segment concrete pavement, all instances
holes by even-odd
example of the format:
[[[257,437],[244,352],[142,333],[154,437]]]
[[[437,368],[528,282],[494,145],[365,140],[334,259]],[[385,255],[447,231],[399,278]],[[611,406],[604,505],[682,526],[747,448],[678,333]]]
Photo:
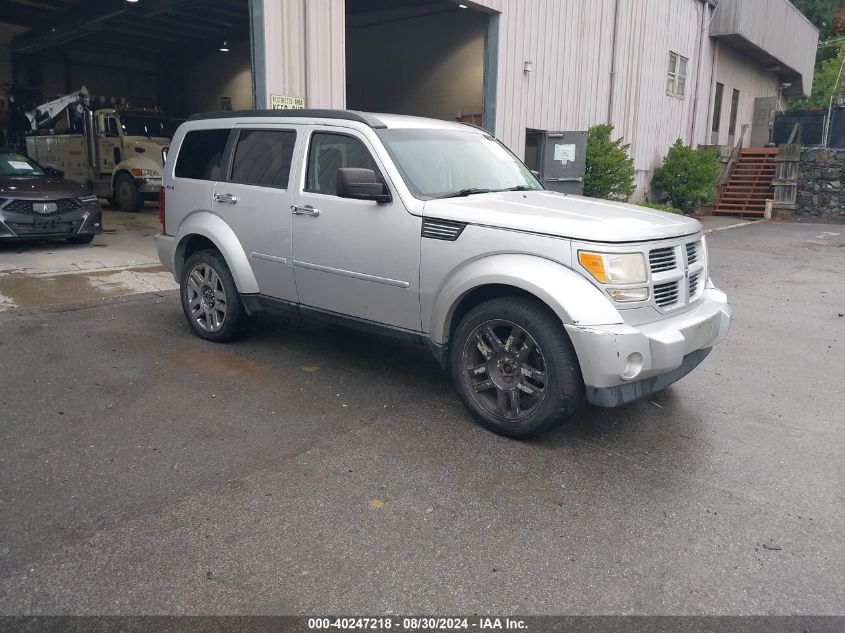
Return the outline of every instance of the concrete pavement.
[[[190,335],[174,292],[106,300],[85,309],[0,313],[0,447],[0,613],[121,614],[350,613],[843,614],[845,601],[845,468],[843,464],[845,392],[845,300],[842,295],[845,235],[829,227],[767,223],[708,235],[713,278],[729,293],[736,314],[731,335],[695,372],[661,394],[616,410],[585,409],[566,427],[533,443],[517,443],[488,433],[471,422],[442,372],[427,351],[340,329],[261,318],[251,337],[232,345],[212,345]]]

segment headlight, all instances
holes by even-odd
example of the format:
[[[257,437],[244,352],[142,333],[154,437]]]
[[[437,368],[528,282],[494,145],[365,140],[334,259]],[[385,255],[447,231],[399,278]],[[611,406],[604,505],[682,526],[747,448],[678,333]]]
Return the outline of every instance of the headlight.
[[[156,178],[160,177],[160,173],[157,170],[149,169],[133,168],[131,171],[134,176],[139,177],[147,177]]]
[[[645,259],[642,253],[603,253],[584,251],[579,251],[578,258],[581,265],[599,282],[605,284],[634,284],[647,282],[647,275]],[[631,300],[643,300],[641,299],[627,299]]]
[[[78,197],[78,201],[83,204],[90,203],[94,203],[98,202],[98,200],[97,196],[88,194],[90,195],[85,195]]]

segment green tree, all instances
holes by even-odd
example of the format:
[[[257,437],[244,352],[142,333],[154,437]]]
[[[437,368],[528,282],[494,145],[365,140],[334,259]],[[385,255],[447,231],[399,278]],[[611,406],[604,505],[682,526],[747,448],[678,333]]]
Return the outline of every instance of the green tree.
[[[635,177],[634,162],[628,153],[630,145],[624,143],[622,138],[611,140],[612,124],[600,124],[589,129],[587,137],[586,156],[586,166],[583,187],[583,194],[590,197],[621,201],[627,200],[635,191]]]
[[[707,148],[691,148],[678,139],[670,148],[661,167],[655,171],[651,184],[654,189],[665,192],[672,205],[686,214],[694,213],[699,205],[712,202],[720,173],[720,166],[715,150]]]
[[[845,46],[834,45],[830,47],[835,51],[835,55],[818,63],[815,71],[812,90],[810,98],[797,101],[790,104],[790,111],[801,111],[818,108],[825,109],[829,108],[831,96],[845,96],[845,76],[840,79],[838,87],[836,83],[840,69],[845,59]]]
[[[838,11],[843,5],[842,0],[792,0],[793,4],[820,30],[820,41],[828,40],[836,34],[836,15]]]

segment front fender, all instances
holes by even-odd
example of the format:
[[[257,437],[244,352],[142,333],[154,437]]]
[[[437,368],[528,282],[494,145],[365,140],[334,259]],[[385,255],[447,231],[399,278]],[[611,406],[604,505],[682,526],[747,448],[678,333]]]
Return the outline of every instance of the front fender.
[[[153,170],[157,171],[161,176],[163,169],[161,163],[146,156],[136,154],[125,159],[116,165],[112,173],[111,179],[112,191],[114,188],[114,182],[117,175],[121,172],[126,172],[132,175],[132,169],[135,168]]]
[[[177,245],[174,266],[174,275],[179,279],[183,262],[185,246],[192,235],[201,235],[213,242],[224,258],[232,274],[239,293],[248,294],[258,293],[259,287],[246,254],[233,230],[222,218],[207,211],[197,211],[186,218],[179,228],[177,234]]]
[[[504,285],[516,287],[535,296],[549,306],[564,324],[593,325],[623,324],[622,318],[608,297],[581,275],[554,261],[536,256],[520,254],[501,254],[474,260],[452,272],[443,283],[433,304],[431,320],[431,337],[434,342],[441,345],[447,343],[451,321],[459,303],[469,292],[486,285]]]

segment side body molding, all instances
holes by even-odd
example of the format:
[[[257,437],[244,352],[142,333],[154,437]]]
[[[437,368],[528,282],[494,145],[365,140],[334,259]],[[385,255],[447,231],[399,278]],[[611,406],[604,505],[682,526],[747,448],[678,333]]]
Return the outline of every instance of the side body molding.
[[[239,292],[243,294],[253,294],[259,292],[259,287],[246,254],[240,242],[232,229],[222,218],[207,211],[198,211],[188,216],[179,228],[177,235],[177,247],[175,251],[174,274],[178,280],[181,274],[181,266],[184,259],[183,255],[186,243],[191,235],[201,235],[212,241],[224,257],[233,277]]]
[[[522,254],[498,254],[470,261],[450,273],[443,282],[435,297],[430,319],[431,339],[439,345],[445,344],[449,336],[449,328],[455,311],[461,300],[471,291],[482,286],[495,284],[512,286],[533,294],[548,305],[558,316],[564,324],[595,325],[619,324],[623,321],[609,298],[582,276],[561,264],[545,258]]]

